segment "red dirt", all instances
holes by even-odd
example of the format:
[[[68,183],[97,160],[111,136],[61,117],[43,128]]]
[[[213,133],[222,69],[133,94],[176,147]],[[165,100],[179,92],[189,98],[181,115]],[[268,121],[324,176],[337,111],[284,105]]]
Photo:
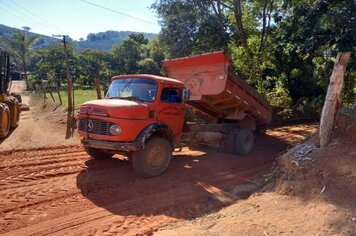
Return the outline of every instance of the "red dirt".
[[[330,144],[323,149],[317,148],[318,138],[315,136],[302,145],[297,146],[278,158],[278,163],[276,171],[276,181],[272,182],[265,187],[264,191],[254,194],[246,200],[240,201],[215,213],[187,222],[173,224],[159,231],[157,235],[265,235],[345,235],[350,236],[356,235],[356,148],[356,119],[349,116],[340,116],[336,131]]]
[[[65,125],[58,119],[64,112],[59,110],[47,112],[40,103],[32,104],[31,115],[22,114],[19,127],[29,125],[37,127],[25,142],[17,142],[23,133],[15,131],[1,144],[0,165],[0,234],[9,235],[43,235],[47,234],[64,235],[92,235],[96,234],[129,235],[151,234],[164,226],[174,222],[185,222],[209,214],[215,213],[241,199],[247,198],[251,193],[260,187],[258,176],[270,172],[275,162],[275,158],[290,146],[300,142],[307,136],[316,131],[316,124],[294,125],[270,129],[265,136],[257,136],[255,150],[247,157],[240,157],[225,153],[219,153],[215,151],[192,151],[185,148],[182,152],[176,152],[170,167],[164,175],[149,179],[143,179],[136,176],[129,162],[118,156],[109,160],[91,160],[80,145],[57,145],[64,140]],[[64,136],[54,134],[54,130],[60,130]],[[24,121],[27,116],[31,117],[29,122]],[[41,126],[47,128],[39,132]],[[80,143],[77,139],[71,142]],[[222,228],[220,233],[227,231]],[[51,143],[46,139],[50,137]]]
[[[21,94],[23,102],[24,103],[30,106],[30,111],[25,111],[21,112],[19,126],[15,129],[10,131],[9,136],[5,139],[0,141],[0,151],[3,150],[24,148],[43,147],[55,146],[67,144],[68,145],[79,143],[79,139],[74,133],[74,138],[66,139],[66,112],[64,108],[54,103],[44,103],[42,98],[39,96],[28,92]],[[25,87],[24,81],[13,81],[11,89],[12,92],[20,92],[20,94]]]
[[[301,140],[300,132],[292,133],[279,139],[272,136],[273,132],[269,132],[269,136],[258,138],[255,152],[245,158],[241,158],[225,153],[191,151],[186,149],[179,153],[175,153],[172,163],[167,173],[162,176],[150,179],[143,179],[136,176],[133,171],[129,162],[121,160],[119,156],[110,160],[99,161],[90,159],[80,146],[64,146],[60,147],[6,151],[0,152],[0,196],[2,200],[0,204],[0,233],[7,233],[19,235],[28,234],[42,235],[51,233],[60,234],[90,234],[107,232],[113,234],[146,234],[176,220],[186,220],[201,216],[218,210],[227,205],[231,204],[235,198],[225,201],[219,196],[227,189],[231,189],[243,183],[251,182],[253,178],[271,169],[275,157],[289,145]],[[301,130],[311,132],[315,131],[315,126],[311,125],[290,126],[290,130],[298,128]],[[242,190],[241,197],[245,197]],[[281,132],[279,128],[276,133]]]

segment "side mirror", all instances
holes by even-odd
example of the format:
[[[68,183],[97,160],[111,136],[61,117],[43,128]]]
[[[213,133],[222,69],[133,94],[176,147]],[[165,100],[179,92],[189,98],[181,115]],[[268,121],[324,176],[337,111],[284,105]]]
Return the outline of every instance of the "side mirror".
[[[185,101],[189,101],[190,97],[190,90],[185,88],[183,89],[183,93],[182,100]]]

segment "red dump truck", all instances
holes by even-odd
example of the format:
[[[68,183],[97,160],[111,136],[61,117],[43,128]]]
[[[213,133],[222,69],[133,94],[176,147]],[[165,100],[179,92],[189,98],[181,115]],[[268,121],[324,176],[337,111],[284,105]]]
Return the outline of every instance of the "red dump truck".
[[[252,149],[254,142],[253,132],[259,129],[263,129],[271,122],[271,109],[267,101],[263,98],[252,88],[242,81],[235,78],[232,70],[231,61],[223,52],[205,54],[162,61],[168,77],[170,78],[144,74],[114,76],[105,99],[86,102],[81,106],[77,119],[78,132],[82,137],[82,143],[87,153],[95,159],[102,159],[109,158],[116,154],[127,156],[132,162],[134,170],[143,177],[152,177],[164,173],[169,166],[174,148],[185,146],[192,146],[207,145],[240,155],[247,155]],[[208,118],[206,123],[188,121],[187,110],[191,112],[198,112]]]

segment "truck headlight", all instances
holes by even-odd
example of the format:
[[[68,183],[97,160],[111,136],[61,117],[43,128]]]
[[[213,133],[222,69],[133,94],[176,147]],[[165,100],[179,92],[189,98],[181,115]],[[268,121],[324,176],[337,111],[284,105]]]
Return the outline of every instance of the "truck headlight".
[[[118,125],[111,125],[110,130],[109,130],[111,135],[119,135],[122,131],[121,127]]]

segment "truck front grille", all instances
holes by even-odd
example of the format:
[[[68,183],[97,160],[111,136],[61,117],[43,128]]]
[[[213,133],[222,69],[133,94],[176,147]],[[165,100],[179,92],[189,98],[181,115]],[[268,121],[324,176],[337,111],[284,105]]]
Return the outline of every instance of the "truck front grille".
[[[106,122],[104,121],[93,119],[80,119],[78,129],[81,131],[95,134],[106,135],[110,135],[110,133],[109,131],[111,123]]]

